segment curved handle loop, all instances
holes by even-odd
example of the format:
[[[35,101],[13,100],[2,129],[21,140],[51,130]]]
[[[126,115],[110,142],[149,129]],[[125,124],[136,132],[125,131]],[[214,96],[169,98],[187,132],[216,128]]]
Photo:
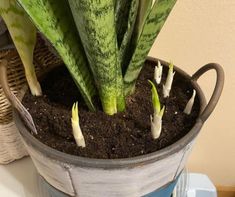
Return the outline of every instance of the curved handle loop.
[[[199,69],[192,77],[193,82],[194,81],[197,81],[204,73],[210,70],[215,70],[216,72],[216,83],[212,96],[204,110],[199,117],[202,121],[203,122],[205,122],[208,118],[215,108],[218,102],[222,92],[224,84],[224,72],[222,67],[218,64],[214,63],[209,63],[211,64],[208,64]]]

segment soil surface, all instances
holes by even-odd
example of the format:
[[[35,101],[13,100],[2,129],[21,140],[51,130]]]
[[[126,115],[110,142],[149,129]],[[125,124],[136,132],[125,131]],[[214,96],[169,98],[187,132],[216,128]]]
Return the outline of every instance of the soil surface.
[[[85,157],[106,159],[127,158],[137,156],[154,152],[170,145],[177,141],[188,133],[195,123],[199,113],[199,99],[196,97],[195,103],[191,115],[187,115],[183,113],[185,106],[192,94],[193,90],[189,82],[182,79],[177,72],[175,76],[170,97],[165,100],[162,95],[162,84],[157,86],[161,102],[166,108],[163,118],[163,124],[162,133],[159,139],[155,140],[152,139],[150,125],[150,115],[154,113],[151,100],[151,87],[147,79],[153,80],[154,70],[154,63],[150,62],[146,62],[137,82],[135,94],[127,98],[126,103],[126,111],[113,116],[109,116],[103,113],[99,103],[97,102],[98,109],[95,113],[89,111],[82,100],[77,88],[65,67],[63,65],[47,75],[41,83],[44,96],[40,97],[33,97],[28,91],[23,99],[23,103],[29,111],[34,119],[38,134],[34,136],[43,143],[53,148],[66,153]],[[84,135],[86,143],[86,148],[81,148],[77,146],[72,135],[71,118],[71,109],[74,102],[79,101],[79,107],[80,125]],[[165,67],[162,81],[164,84],[166,76],[167,70]]]

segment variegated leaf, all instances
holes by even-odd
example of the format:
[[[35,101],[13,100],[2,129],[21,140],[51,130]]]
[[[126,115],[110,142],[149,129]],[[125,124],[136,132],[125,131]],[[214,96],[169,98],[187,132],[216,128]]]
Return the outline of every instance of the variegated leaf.
[[[118,59],[118,51],[117,38],[115,26],[114,2],[109,0],[69,0],[70,6],[85,50],[98,89],[104,112],[111,115],[117,112],[117,96],[122,89],[122,83],[121,68]]]
[[[53,45],[63,60],[72,76],[82,95],[89,108],[92,110],[94,110],[92,99],[95,93],[95,89],[94,82],[90,73],[88,63],[78,34],[73,19],[67,0],[18,0],[23,7],[29,15],[33,21],[38,28],[47,38]]]
[[[125,74],[124,79],[125,94],[128,95],[134,92],[135,84],[137,78],[141,70],[147,56],[156,38],[164,24],[167,18],[170,13],[176,2],[176,0],[156,0],[156,1],[146,20],[144,25],[143,30],[138,40],[136,48],[127,70]]]
[[[26,77],[28,83],[32,94],[38,96],[42,94],[40,85],[37,79],[34,66],[33,63],[33,54],[36,42],[36,29],[34,25],[33,25],[27,15],[21,7],[17,4],[16,0],[1,0],[0,3],[0,14],[5,22],[10,33],[12,39],[21,59],[25,69],[25,73]]]

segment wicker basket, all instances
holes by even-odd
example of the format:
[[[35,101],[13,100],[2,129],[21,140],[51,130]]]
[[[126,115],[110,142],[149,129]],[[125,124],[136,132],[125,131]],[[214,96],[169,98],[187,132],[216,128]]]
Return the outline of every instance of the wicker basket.
[[[12,110],[10,105],[3,93],[1,85],[0,86],[0,164],[6,164],[18,159],[22,158],[28,154],[24,147],[14,123],[12,117]],[[6,50],[0,50],[0,61],[3,59],[7,59],[9,63],[7,68],[8,80],[9,85],[11,89],[16,95],[21,88],[26,85],[26,80],[25,78],[23,66],[19,57],[15,49],[14,48]],[[50,52],[44,41],[38,35],[37,45],[34,54],[34,63],[36,67],[36,72],[39,73],[44,72],[47,68],[61,64],[61,60]]]

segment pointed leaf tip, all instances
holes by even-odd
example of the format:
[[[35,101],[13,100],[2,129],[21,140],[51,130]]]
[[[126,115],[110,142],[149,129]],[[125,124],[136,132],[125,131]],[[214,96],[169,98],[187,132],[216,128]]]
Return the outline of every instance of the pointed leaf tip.
[[[151,90],[152,92],[152,101],[154,109],[158,114],[161,110],[161,107],[158,93],[156,87],[152,81],[150,80],[147,81],[151,84],[152,88]]]
[[[160,113],[160,117],[162,118],[164,114],[165,110],[165,105],[164,105],[161,110]]]
[[[173,62],[171,61],[170,60],[169,68],[171,72],[173,72],[174,66]]]
[[[78,122],[79,121],[78,108],[78,102],[75,102],[72,107],[72,121]]]

